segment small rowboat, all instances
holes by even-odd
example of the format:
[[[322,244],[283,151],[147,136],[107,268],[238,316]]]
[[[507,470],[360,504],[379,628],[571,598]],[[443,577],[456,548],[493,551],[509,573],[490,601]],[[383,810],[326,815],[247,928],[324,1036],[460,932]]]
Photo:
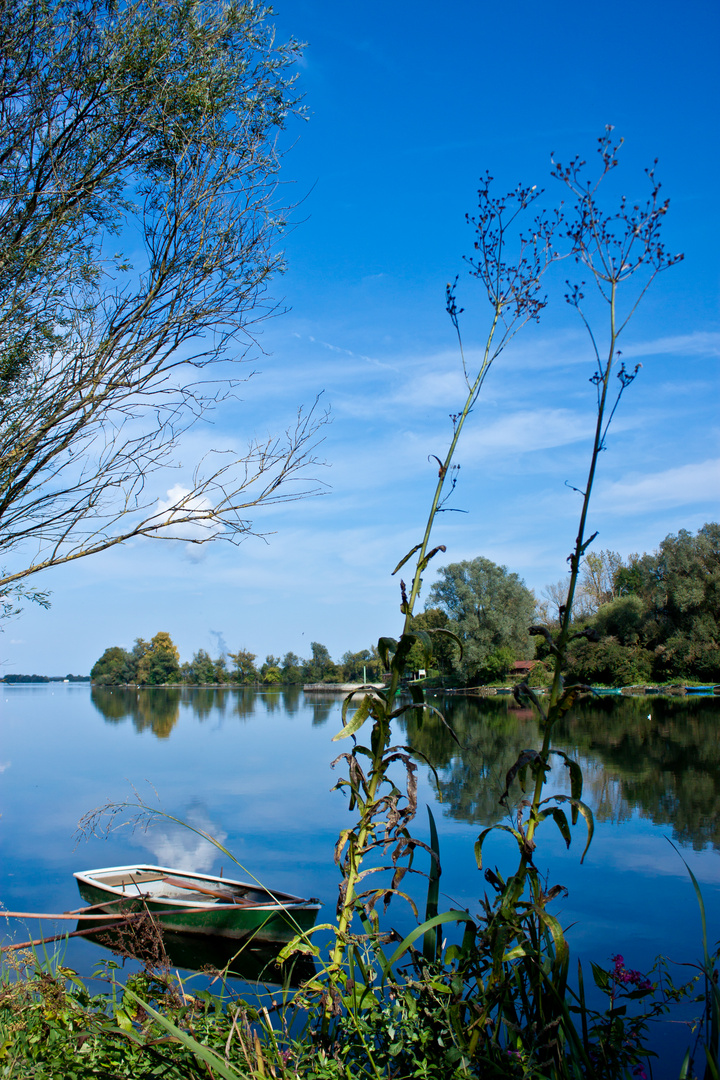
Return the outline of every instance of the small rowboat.
[[[133,865],[83,871],[74,873],[82,899],[107,913],[148,911],[164,928],[181,932],[252,940],[258,942],[284,942],[313,927],[320,904],[314,897],[308,900],[283,892],[272,892],[252,883],[149,865]]]

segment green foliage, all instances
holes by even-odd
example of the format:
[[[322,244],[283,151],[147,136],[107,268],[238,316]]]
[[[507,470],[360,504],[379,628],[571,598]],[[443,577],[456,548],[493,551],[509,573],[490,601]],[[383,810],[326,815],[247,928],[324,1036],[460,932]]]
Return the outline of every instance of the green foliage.
[[[481,666],[478,667],[477,674],[480,680],[486,683],[490,683],[503,680],[511,670],[515,661],[515,652],[510,646],[500,646],[487,654]]]
[[[437,634],[433,637],[432,646],[432,655],[433,663],[442,679],[446,679],[452,676],[455,659],[459,656],[460,650],[456,643],[449,637]],[[413,616],[411,626],[413,630],[423,630],[432,631],[451,628],[450,620],[447,613],[441,607],[426,607],[425,611]],[[408,655],[407,665],[410,672],[427,666],[427,655],[421,643],[415,643]]]
[[[607,586],[606,595],[615,592],[613,598],[599,606],[586,623],[600,638],[596,645],[583,638],[571,643],[569,656],[571,671],[580,681],[619,686],[648,681],[697,680],[704,682],[720,682],[720,624],[718,617],[720,598],[720,525],[708,522],[694,536],[685,530],[665,538],[655,554],[632,555],[627,565],[615,562],[611,586]]]
[[[654,624],[654,633],[650,640],[655,644],[657,672],[667,678],[691,674],[703,681],[720,681],[720,524],[708,522],[694,536],[686,530],[664,538],[656,555],[644,555],[637,563],[639,586],[635,591],[644,600]]]
[[[376,647],[355,652],[347,651],[343,655],[340,662],[343,681],[356,682],[376,682],[381,680],[383,672],[379,656]]]
[[[187,671],[184,674],[184,681],[196,684],[211,683],[215,683],[215,664],[208,653],[205,650],[201,649],[195,653]]]
[[[182,983],[170,979],[166,970],[149,970],[128,978],[124,987],[106,976],[107,992],[92,995],[73,970],[37,961],[31,956],[18,960],[12,958],[4,963],[0,992],[0,1074],[8,1080],[56,1080],[139,1080],[207,1080],[208,1076],[239,1080],[270,1075],[285,1076],[285,1060],[268,1020],[255,1009],[205,991],[188,993]]]
[[[316,642],[311,642],[312,657],[305,663],[303,671],[308,682],[314,683],[325,682],[338,681],[338,667],[332,660],[329,651],[326,646]]]
[[[282,683],[289,685],[299,684],[303,682],[302,661],[298,655],[291,651],[283,656],[282,665]]]
[[[234,670],[232,673],[233,680],[242,684],[248,684],[257,681],[258,677],[258,673],[254,663],[257,655],[243,649],[234,654],[230,652],[228,655],[234,666]]]
[[[448,627],[456,633],[463,645],[463,661],[455,660],[455,666],[462,665],[463,674],[468,680],[482,682],[488,670],[503,671],[516,659],[532,658],[533,650],[528,633],[535,609],[535,598],[517,575],[483,557],[472,560],[449,565],[440,569],[440,579],[431,587],[428,603],[440,607],[449,617]]]
[[[106,650],[92,668],[90,674],[91,680],[98,685],[116,685],[129,683],[133,681],[135,667],[132,656],[123,648],[115,646]]]
[[[614,637],[622,646],[633,646],[637,644],[640,638],[645,620],[645,608],[638,596],[628,595],[614,599],[600,607],[593,621],[594,626],[602,637]]]
[[[599,686],[619,687],[646,684],[651,681],[653,672],[653,656],[639,646],[624,646],[614,637],[605,637],[598,643],[582,640],[574,645],[568,659],[568,671],[571,677],[578,682]]]
[[[159,632],[152,639],[149,646],[145,649],[138,662],[135,677],[138,684],[159,685],[176,682],[180,673],[178,651],[167,632]]]

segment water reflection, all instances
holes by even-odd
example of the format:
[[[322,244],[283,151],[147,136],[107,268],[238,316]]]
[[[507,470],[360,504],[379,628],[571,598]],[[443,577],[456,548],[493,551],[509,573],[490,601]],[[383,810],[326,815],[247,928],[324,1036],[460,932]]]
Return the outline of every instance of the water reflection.
[[[308,703],[312,713],[312,725],[315,727],[321,726],[326,723],[331,713],[335,709],[338,699],[331,695],[324,695],[319,697],[314,697],[308,700]]]
[[[303,691],[299,686],[280,688],[274,687],[263,691],[242,687],[110,687],[92,686],[91,691],[91,702],[109,723],[117,723],[130,719],[137,732],[149,730],[158,738],[167,738],[179,719],[181,707],[186,708],[202,723],[213,717],[223,719],[229,714],[243,721],[255,716],[258,711],[291,715],[297,714],[304,703]],[[326,721],[334,703],[332,699],[312,705],[313,725],[321,724]]]
[[[227,831],[219,820],[212,818],[205,804],[197,799],[188,805],[177,810],[178,822],[159,815],[143,819],[143,827],[135,830],[134,835],[137,844],[149,853],[151,862],[160,865],[197,872],[210,872],[215,864],[218,854],[217,844],[224,844],[228,837]],[[207,838],[212,837],[215,843]]]
[[[182,692],[180,688],[110,688],[92,686],[91,699],[93,704],[108,722],[119,723],[129,718],[138,732],[150,729],[157,738],[168,738],[178,719]]]
[[[558,734],[561,739],[573,742],[581,751],[601,759],[604,769],[619,778],[623,798],[658,825],[672,825],[674,837],[699,849],[709,844],[720,850],[720,741],[718,737],[720,702],[716,699],[691,699],[654,698],[650,699],[627,699],[619,709],[604,700],[587,703],[564,723]]]
[[[206,721],[216,709],[223,716],[227,705],[227,691],[223,688],[199,687],[194,689],[192,699],[193,712],[201,722]]]
[[[676,839],[700,849],[709,844],[720,850],[720,741],[717,734],[720,706],[718,699],[631,698],[613,699],[584,699],[556,729],[555,744],[582,763],[585,780],[584,796],[599,820],[623,822],[636,810],[656,824],[671,826]],[[524,748],[538,746],[539,728],[532,714],[506,698],[449,698],[440,703],[463,748],[458,747],[447,728],[431,714],[410,714],[405,728],[409,745],[423,754],[438,771],[440,794],[453,819],[487,825],[503,818],[505,811],[498,803],[506,772]]]
[[[456,735],[457,743],[448,727],[432,714],[409,713],[406,731],[409,746],[421,752],[439,773],[439,789],[443,803],[454,819],[468,822],[489,824],[503,818],[507,812],[499,803],[499,797],[503,790],[505,774],[522,750],[537,744],[538,728],[533,715],[528,710],[513,708],[505,698],[476,699],[454,698],[438,703]]]
[[[585,779],[585,798],[600,821],[621,823],[638,811],[656,825],[672,827],[675,838],[698,849],[711,845],[720,851],[720,741],[717,734],[720,698],[590,698],[579,703],[556,729],[555,745],[576,758],[582,765]],[[532,712],[505,696],[484,699],[450,697],[437,699],[457,737],[460,747],[446,726],[431,714],[408,713],[401,719],[407,742],[438,770],[438,789],[447,812],[456,820],[479,825],[500,821],[507,811],[498,802],[506,772],[523,749],[539,745],[538,725]],[[308,715],[313,727],[321,727],[338,708],[338,699],[334,695],[305,697],[300,687],[256,689],[240,688],[92,688],[90,700],[107,722],[116,724],[129,719],[138,732],[150,731],[159,739],[169,739],[183,708],[202,724],[213,716],[221,722],[231,717],[245,724],[268,715]]]
[[[149,921],[147,925],[136,922],[133,928],[85,920],[78,923],[76,929],[87,939],[124,959],[134,959],[155,970],[180,969],[210,973],[221,972],[249,983],[260,983],[295,988],[316,974],[314,963],[308,955],[298,954],[282,965],[277,961],[282,944],[257,947],[225,938],[180,933],[161,928]]]

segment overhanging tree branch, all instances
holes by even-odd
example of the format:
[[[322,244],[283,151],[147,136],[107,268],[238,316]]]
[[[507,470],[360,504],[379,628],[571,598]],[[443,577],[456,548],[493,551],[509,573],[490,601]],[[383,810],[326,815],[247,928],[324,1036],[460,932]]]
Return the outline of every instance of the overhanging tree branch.
[[[22,563],[0,578],[0,591],[33,573],[102,550],[136,536],[179,537],[197,544],[218,536],[236,541],[253,529],[247,511],[261,504],[316,494],[322,486],[307,477],[324,417],[315,405],[281,438],[253,440],[244,454],[217,449],[205,456],[188,487],[175,486],[165,501],[148,478],[175,464],[180,437],[236,389],[236,369],[212,367],[244,359],[254,340],[254,325],[276,309],[266,294],[269,279],[284,268],[276,244],[286,213],[277,207],[278,132],[298,105],[291,68],[299,46],[275,44],[268,11],[258,4],[203,4],[187,0],[92,0],[79,6],[64,0],[42,6],[28,0],[9,0],[0,11],[0,557]]]

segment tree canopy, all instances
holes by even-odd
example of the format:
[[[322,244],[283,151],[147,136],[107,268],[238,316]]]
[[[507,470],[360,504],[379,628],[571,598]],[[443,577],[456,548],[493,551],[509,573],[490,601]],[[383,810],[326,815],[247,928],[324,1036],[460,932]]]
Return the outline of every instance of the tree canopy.
[[[590,622],[601,638],[597,643],[582,641],[573,648],[572,667],[574,674],[588,681],[601,681],[621,685],[650,680],[663,682],[675,679],[693,679],[715,683],[720,680],[720,525],[708,522],[694,535],[686,530],[666,536],[655,553],[636,554],[616,565],[612,578],[613,598],[599,607]]]
[[[439,570],[440,579],[431,587],[427,605],[443,609],[449,618],[448,629],[456,633],[463,645],[462,668],[468,676],[481,678],[487,662],[496,669],[495,659],[501,650],[509,650],[515,659],[528,658],[534,654],[528,632],[535,609],[535,597],[518,575],[482,556],[473,560],[451,564]],[[502,656],[504,665],[509,661],[507,651]]]
[[[0,603],[10,604],[28,575],[142,535],[202,542],[218,536],[233,540],[251,529],[248,508],[317,489],[307,481],[285,488],[311,458],[316,421],[301,413],[284,436],[252,442],[243,455],[217,448],[169,490],[161,471],[176,463],[175,452],[182,433],[232,389],[239,372],[229,367],[210,375],[209,366],[242,359],[253,339],[253,324],[275,308],[267,293],[268,282],[284,265],[276,243],[287,213],[276,202],[278,159],[275,136],[298,105],[292,68],[298,54],[297,43],[277,44],[268,11],[257,3],[169,0],[8,1],[0,7],[0,480]]]

